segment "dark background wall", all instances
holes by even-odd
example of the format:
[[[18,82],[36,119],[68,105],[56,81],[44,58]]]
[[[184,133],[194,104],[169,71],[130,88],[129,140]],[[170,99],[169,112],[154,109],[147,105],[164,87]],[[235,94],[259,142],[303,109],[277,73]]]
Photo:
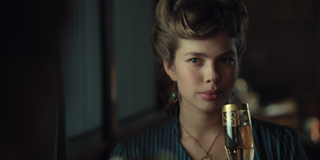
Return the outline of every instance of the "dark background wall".
[[[46,1],[32,0],[30,1],[1,1],[0,4],[0,159],[10,159],[14,160],[33,159],[37,160],[50,159],[66,159],[66,149],[64,141],[64,127],[58,130],[58,126],[65,126],[60,120],[64,120],[63,109],[60,104],[62,100],[61,94],[62,82],[60,58],[60,35],[64,25],[66,13],[66,1]],[[58,142],[62,135],[62,144]],[[59,116],[63,119],[58,118]]]
[[[320,17],[318,15],[319,9],[319,3],[315,0],[263,0],[259,1],[251,0],[245,0],[249,15],[249,27],[247,37],[247,49],[242,66],[241,76],[248,81],[252,89],[259,92],[261,96],[261,104],[265,105],[271,102],[274,102],[282,98],[292,97],[298,101],[301,112],[304,116],[311,114],[319,114],[319,110],[313,113],[308,111],[307,105],[319,97],[320,81],[319,77],[320,73],[319,64],[320,60],[318,43],[319,41],[319,30],[318,22]]]

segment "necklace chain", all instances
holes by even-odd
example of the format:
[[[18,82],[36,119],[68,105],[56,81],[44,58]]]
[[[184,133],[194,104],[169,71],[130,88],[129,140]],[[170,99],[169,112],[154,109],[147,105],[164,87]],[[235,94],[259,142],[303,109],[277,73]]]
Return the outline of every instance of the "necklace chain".
[[[208,154],[208,153],[211,149],[213,145],[221,133],[222,129],[222,126],[220,130],[221,131],[219,131],[217,136],[216,136],[209,149],[208,150],[207,152],[194,137],[186,130],[182,123],[181,124],[182,127],[188,135],[197,142],[199,146],[203,149],[207,156]]]

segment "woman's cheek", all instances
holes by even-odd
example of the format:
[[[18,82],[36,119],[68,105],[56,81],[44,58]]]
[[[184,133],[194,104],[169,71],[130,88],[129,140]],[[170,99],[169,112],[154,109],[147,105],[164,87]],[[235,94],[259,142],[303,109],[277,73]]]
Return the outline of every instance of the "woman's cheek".
[[[225,80],[233,82],[235,82],[236,78],[237,80],[238,75],[238,71],[237,69],[234,69],[230,70],[225,70],[219,73],[224,74],[220,76],[225,77]]]
[[[190,82],[188,83],[195,83],[201,81],[201,73],[199,71],[193,70],[185,70],[183,74],[184,75],[184,79],[188,81]]]

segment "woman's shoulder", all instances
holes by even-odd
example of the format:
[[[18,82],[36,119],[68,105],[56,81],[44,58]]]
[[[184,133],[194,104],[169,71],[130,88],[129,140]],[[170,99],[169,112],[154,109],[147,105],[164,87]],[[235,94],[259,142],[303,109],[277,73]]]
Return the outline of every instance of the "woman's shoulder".
[[[163,122],[159,123],[156,125],[144,131],[132,136],[127,139],[128,142],[132,142],[136,141],[140,142],[141,140],[145,140],[149,139],[149,140],[166,137],[168,133],[169,134],[176,132],[177,126],[177,120],[179,120],[175,117],[171,117]]]
[[[307,158],[304,150],[303,145],[299,137],[295,131],[291,128],[287,126],[261,120],[252,117],[252,125],[255,149],[255,157],[267,157],[267,159],[275,159],[306,160]]]
[[[167,140],[167,138],[170,138],[172,134],[173,134],[178,131],[177,130],[176,123],[177,125],[177,117],[173,117],[152,127],[144,131],[132,136],[126,138],[120,141],[112,151],[110,157],[137,157],[133,159],[140,159],[138,158],[144,155],[138,155],[141,153],[146,153],[145,151],[149,150],[153,150],[153,148],[158,147],[162,147]]]
[[[252,117],[252,124],[253,132],[256,132],[269,137],[271,136],[275,137],[290,136],[297,136],[296,132],[290,127],[289,127],[285,125],[281,125],[274,123],[270,122],[255,118]]]
[[[252,117],[251,116],[253,130],[259,131],[257,130],[263,131],[280,132],[282,132],[284,128],[289,128],[289,127],[281,125],[274,123],[259,119]]]
[[[274,123],[258,119],[254,118],[252,118],[252,124],[253,134],[256,140],[260,141],[264,141],[264,143],[278,142],[279,141],[283,142],[296,139],[300,139],[296,133],[293,129],[287,126]]]

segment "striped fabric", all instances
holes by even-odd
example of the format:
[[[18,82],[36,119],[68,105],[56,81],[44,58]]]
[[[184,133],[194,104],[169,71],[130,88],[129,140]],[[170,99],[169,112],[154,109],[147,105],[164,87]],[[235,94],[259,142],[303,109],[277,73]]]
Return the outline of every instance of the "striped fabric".
[[[190,160],[192,159],[179,141],[178,118],[174,117],[164,122],[159,124],[141,133],[123,140],[115,147],[111,153],[110,159],[145,160]],[[299,138],[294,131],[294,130],[286,126],[282,126],[272,123],[252,118],[252,124],[254,139],[254,160],[307,160],[307,158],[301,142]]]

